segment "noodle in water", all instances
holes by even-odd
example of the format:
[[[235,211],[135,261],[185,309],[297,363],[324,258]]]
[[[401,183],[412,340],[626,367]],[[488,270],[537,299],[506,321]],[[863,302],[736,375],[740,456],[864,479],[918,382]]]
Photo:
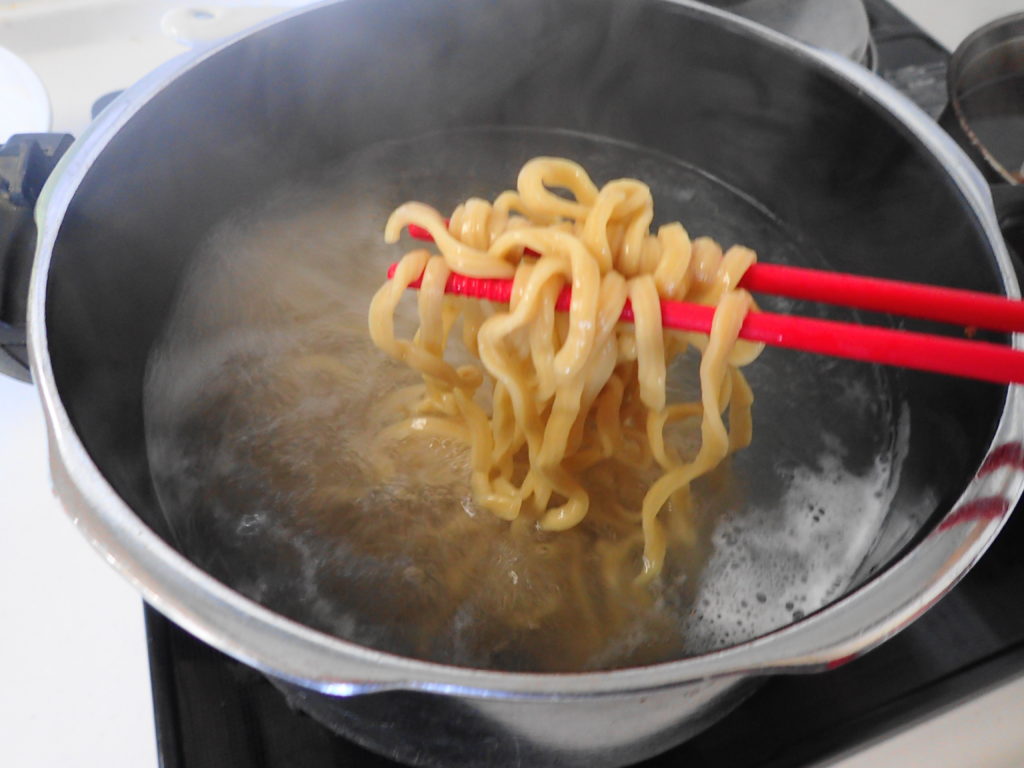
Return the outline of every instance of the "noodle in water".
[[[370,336],[378,348],[422,374],[422,384],[401,391],[388,402],[400,414],[375,439],[374,455],[384,457],[388,445],[417,433],[468,444],[474,502],[518,529],[526,525],[553,532],[573,529],[592,513],[608,536],[596,544],[610,591],[623,562],[636,556],[639,583],[649,583],[663,571],[668,539],[692,544],[690,484],[750,442],[752,392],[739,368],[757,358],[762,346],[737,339],[744,316],[755,307],[749,293],[737,286],[757,255],[745,246],[723,249],[708,237],[692,240],[679,222],[650,231],[654,213],[650,188],[636,179],[617,179],[598,188],[580,166],[566,159],[539,157],[528,162],[519,173],[516,191],[503,191],[493,202],[473,198],[458,206],[447,222],[438,211],[419,202],[406,203],[393,212],[385,227],[385,240],[396,243],[404,227],[414,223],[430,233],[439,254],[421,248],[404,255],[394,275],[374,296],[369,313]],[[659,299],[683,300],[717,307],[709,336],[663,330]],[[450,272],[481,278],[513,278],[513,294],[509,307],[443,294]],[[691,344],[700,351],[700,401],[669,403],[666,397],[666,370]],[[613,503],[592,504],[593,494],[614,498],[623,476],[649,475],[653,468],[658,472],[636,509]],[[409,285],[422,275],[416,334],[409,339],[396,336],[394,312]],[[687,457],[665,436],[668,425],[699,419],[700,443],[696,455]],[[458,366],[445,357],[456,334],[474,362]],[[556,299],[565,284],[573,289],[569,312],[556,312]],[[635,323],[618,322],[627,299],[632,305]]]

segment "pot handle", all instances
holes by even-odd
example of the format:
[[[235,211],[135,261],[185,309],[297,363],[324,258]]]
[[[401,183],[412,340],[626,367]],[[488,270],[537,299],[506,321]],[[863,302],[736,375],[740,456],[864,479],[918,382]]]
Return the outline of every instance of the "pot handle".
[[[73,137],[67,134],[17,134],[0,146],[0,373],[25,381],[31,381],[26,343],[26,316],[28,289],[36,245],[36,229],[33,216],[36,201],[42,186],[60,158],[72,143]]]

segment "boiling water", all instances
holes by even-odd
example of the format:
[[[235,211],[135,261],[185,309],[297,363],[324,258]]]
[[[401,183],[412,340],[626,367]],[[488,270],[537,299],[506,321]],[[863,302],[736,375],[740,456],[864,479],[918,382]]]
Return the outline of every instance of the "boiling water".
[[[665,572],[649,590],[630,586],[636,558],[623,558],[609,583],[600,550],[610,542],[595,513],[573,531],[549,535],[498,520],[472,503],[466,447],[443,440],[412,437],[381,448],[378,435],[396,417],[388,398],[418,378],[371,346],[366,329],[368,302],[402,249],[384,245],[380,231],[391,209],[411,198],[448,210],[472,194],[490,198],[512,185],[521,163],[538,154],[563,155],[581,162],[599,183],[628,174],[651,184],[655,197],[657,222],[681,220],[691,233],[755,247],[764,260],[815,264],[814,251],[749,199],[694,169],[638,148],[574,134],[507,130],[461,132],[369,148],[319,179],[273,191],[263,206],[226,221],[196,257],[163,340],[150,359],[145,394],[147,447],[160,501],[181,549],[194,561],[245,595],[310,626],[378,649],[474,667],[564,671],[648,663],[704,651],[756,636],[816,610],[843,592],[872,545],[897,485],[906,420],[898,418],[887,380],[873,367],[770,350],[746,370],[755,394],[753,445],[694,487],[698,541],[671,547]],[[686,357],[671,371],[670,400],[694,395],[697,361]],[[618,502],[636,505],[653,477],[621,477],[613,486]],[[408,335],[414,305],[401,308],[399,330]],[[693,443],[695,429],[676,438]]]

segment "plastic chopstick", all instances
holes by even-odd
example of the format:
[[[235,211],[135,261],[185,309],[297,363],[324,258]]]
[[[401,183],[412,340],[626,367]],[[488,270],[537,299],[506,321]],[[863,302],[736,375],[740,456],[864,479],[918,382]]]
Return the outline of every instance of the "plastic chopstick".
[[[752,312],[747,315],[739,333],[741,338],[774,346],[861,361],[891,365],[1000,383],[1024,383],[1024,353],[1003,345],[879,327],[766,312]],[[673,329],[705,333],[710,332],[715,307],[683,302],[661,300],[662,324]],[[478,298],[507,304],[511,298],[512,280],[472,278],[452,273],[446,284],[446,293]],[[561,291],[556,307],[563,311],[569,308],[572,290],[567,286]],[[624,321],[633,321],[632,310],[628,301],[621,316]],[[392,265],[388,272],[389,279],[393,276],[396,265]],[[419,288],[420,281],[416,280],[408,287]]]

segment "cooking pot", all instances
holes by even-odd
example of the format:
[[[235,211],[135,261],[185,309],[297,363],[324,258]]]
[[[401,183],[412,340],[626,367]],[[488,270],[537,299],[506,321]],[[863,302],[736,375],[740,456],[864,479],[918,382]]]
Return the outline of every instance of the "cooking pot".
[[[651,666],[571,674],[511,673],[421,661],[358,645],[299,623],[240,594],[179,552],[156,495],[146,452],[142,391],[146,364],[202,243],[221,222],[297,179],[312,178],[368,147],[446,132],[449,149],[464,131],[514,125],[531,137],[522,149],[541,155],[556,137],[586,133],[699,170],[804,245],[786,258],[817,252],[833,269],[1020,295],[986,184],[959,149],[920,111],[867,71],[750,23],[693,3],[658,0],[457,0],[440,4],[406,0],[342,0],[303,10],[211,49],[171,62],[116,99],[65,155],[43,190],[36,213],[38,240],[28,302],[28,346],[48,425],[54,486],[78,529],[156,608],[208,644],[268,674],[294,705],[362,744],[410,764],[622,766],[667,749],[717,720],[769,674],[824,671],[853,659],[905,627],[949,590],[990,544],[1024,489],[1020,389],[910,372],[897,375],[903,458],[888,509],[853,578],[830,603],[773,631],[681,660]],[[466,140],[466,168],[482,159]],[[908,329],[933,329],[929,324],[901,320]]]
[[[992,186],[992,193],[998,209],[1002,212],[1001,223],[1006,238],[1018,254],[1024,246],[1024,178],[1020,170],[1018,145],[1011,143],[1006,146],[1000,144],[1000,135],[1019,136],[1022,118],[1019,91],[1024,65],[1021,54],[1024,49],[1024,13],[1016,13],[993,21],[967,36],[952,55],[947,74],[947,83],[950,102],[939,118],[939,122],[978,167]]]

